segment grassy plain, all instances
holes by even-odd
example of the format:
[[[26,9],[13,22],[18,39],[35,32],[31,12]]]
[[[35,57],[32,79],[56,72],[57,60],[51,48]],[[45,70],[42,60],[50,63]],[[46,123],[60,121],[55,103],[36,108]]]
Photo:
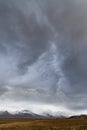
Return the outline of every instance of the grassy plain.
[[[87,119],[0,119],[0,130],[87,130]]]

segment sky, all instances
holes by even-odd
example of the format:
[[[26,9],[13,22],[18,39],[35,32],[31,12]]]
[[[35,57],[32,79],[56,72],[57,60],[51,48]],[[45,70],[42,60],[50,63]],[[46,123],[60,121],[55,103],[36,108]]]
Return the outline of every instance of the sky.
[[[87,113],[87,1],[85,0],[25,0],[0,0],[0,110],[4,110],[15,111],[23,109],[28,109],[34,112],[38,113],[51,112],[55,114],[57,112],[65,114],[72,114]]]

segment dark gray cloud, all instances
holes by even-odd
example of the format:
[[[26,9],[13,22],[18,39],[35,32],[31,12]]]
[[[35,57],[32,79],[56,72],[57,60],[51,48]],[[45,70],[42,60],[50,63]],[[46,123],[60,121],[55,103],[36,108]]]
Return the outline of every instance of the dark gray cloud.
[[[87,104],[86,100],[87,86],[87,53],[87,18],[86,14],[87,14],[86,4],[87,4],[86,0],[72,0],[74,1],[68,0],[28,0],[10,0],[6,1],[4,0],[0,0],[0,92],[1,100],[4,99],[12,100],[14,105],[14,101],[24,101],[28,103],[30,101],[34,103],[50,104],[54,105],[61,106],[70,110],[86,110]]]

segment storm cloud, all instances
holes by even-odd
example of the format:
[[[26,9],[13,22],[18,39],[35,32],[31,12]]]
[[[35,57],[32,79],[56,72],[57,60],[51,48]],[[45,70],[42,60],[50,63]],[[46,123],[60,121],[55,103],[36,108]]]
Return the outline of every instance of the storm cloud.
[[[13,103],[11,104],[15,104],[15,102],[30,104],[30,102],[39,104],[48,105],[48,106],[53,105],[53,106],[62,107],[70,111],[86,111],[87,105],[87,100],[86,102],[87,96],[87,11],[86,7],[87,3],[86,0],[43,0],[12,0],[0,0],[0,101],[2,105],[2,99],[4,102],[8,101]]]

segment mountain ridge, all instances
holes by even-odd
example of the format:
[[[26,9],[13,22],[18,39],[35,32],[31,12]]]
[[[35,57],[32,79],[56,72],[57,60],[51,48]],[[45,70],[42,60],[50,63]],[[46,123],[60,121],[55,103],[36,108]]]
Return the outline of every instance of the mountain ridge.
[[[30,119],[39,118],[72,118],[76,119],[81,118],[87,118],[87,115],[85,114],[78,115],[68,116],[69,117],[62,115],[60,115],[56,114],[58,115],[53,115],[49,113],[40,114],[34,113],[28,110],[17,111],[14,113],[12,113],[6,110],[7,111],[0,111],[0,118],[32,118]]]
[[[44,113],[40,114],[34,113],[28,110],[17,111],[14,113],[12,113],[6,110],[7,111],[0,111],[0,118],[65,118],[65,116],[61,115],[54,115],[50,113]]]

